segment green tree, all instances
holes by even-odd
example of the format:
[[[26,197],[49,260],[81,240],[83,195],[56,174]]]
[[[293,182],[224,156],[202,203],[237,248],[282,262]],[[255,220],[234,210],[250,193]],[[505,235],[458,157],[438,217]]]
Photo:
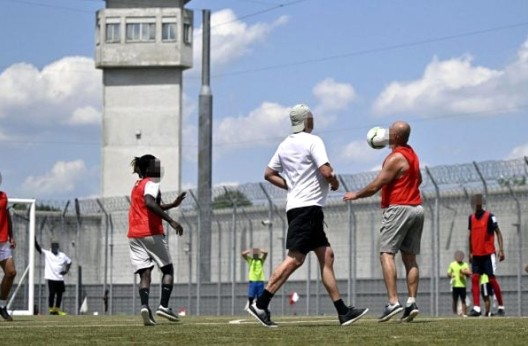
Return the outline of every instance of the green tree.
[[[220,195],[214,198],[213,203],[213,209],[232,208],[234,205],[234,201],[238,207],[252,206],[252,202],[249,200],[245,194],[237,190],[232,191],[227,191]]]

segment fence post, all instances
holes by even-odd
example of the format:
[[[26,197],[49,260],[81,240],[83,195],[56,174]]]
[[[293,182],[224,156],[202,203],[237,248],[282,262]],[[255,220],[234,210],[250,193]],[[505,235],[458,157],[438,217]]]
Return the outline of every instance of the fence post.
[[[522,238],[521,209],[519,200],[513,190],[510,184],[506,183],[507,186],[510,193],[516,204],[517,214],[517,222],[512,225],[517,228],[518,238],[518,260],[519,262],[517,268],[517,300],[518,312],[519,316],[523,316],[522,297],[522,270],[523,266],[522,245]]]
[[[196,269],[197,267],[196,274],[196,315],[200,315],[200,303],[201,297],[200,299],[201,291],[201,262],[199,254],[199,249],[196,253]],[[196,235],[196,242],[198,249],[201,245],[201,223],[202,219],[199,215],[198,219],[198,223]],[[200,215],[201,206],[197,198],[193,192],[190,189],[189,192],[195,203],[197,210],[197,214]],[[192,253],[192,248],[191,251]]]
[[[192,252],[193,241],[192,243],[193,231],[192,224],[188,220],[184,213],[181,211],[181,217],[184,222],[187,226],[189,230],[189,241],[185,243],[183,248],[184,252],[187,256],[188,264],[188,280],[187,291],[188,289],[187,296],[187,314],[191,314],[192,310],[191,305],[192,307],[192,258],[193,250]]]
[[[236,199],[233,199],[231,195],[224,185],[224,190],[227,196],[231,202],[233,206],[232,213],[232,230],[231,235],[232,239],[231,243],[232,247],[232,259],[231,266],[232,270],[231,283],[231,315],[234,315],[235,303],[235,297],[236,275],[236,262],[238,257],[236,245],[237,241],[236,242],[236,237],[237,233],[236,228],[237,216],[236,218],[237,210],[237,206]]]
[[[356,291],[357,269],[357,248],[356,217],[354,212],[352,208],[352,203],[347,203],[348,223],[348,260],[347,291],[349,303],[353,306],[357,305],[356,304]],[[338,178],[345,190],[346,191],[350,191],[345,181],[340,174]]]
[[[435,207],[434,216],[433,239],[433,259],[432,257],[433,265],[433,275],[432,279],[434,280],[434,292],[431,293],[434,294],[434,316],[438,316],[439,304],[439,254],[440,256],[439,248],[439,225],[440,221],[439,214],[439,205],[440,193],[438,185],[435,180],[428,167],[425,167],[426,172],[434,186],[435,190]]]
[[[273,271],[273,224],[272,220],[273,216],[273,202],[270,196],[266,190],[263,184],[264,183],[259,183],[259,185],[262,190],[268,201],[268,220],[264,220],[262,221],[263,225],[267,225],[269,232],[269,275],[270,277]]]
[[[218,230],[218,262],[217,260],[219,270],[217,270],[218,274],[217,291],[217,315],[221,315],[221,272],[220,267],[221,269],[222,251],[222,231],[220,222],[216,219]]]
[[[103,294],[105,294],[107,288],[108,266],[108,257],[109,229],[109,223],[108,214],[99,198],[97,198],[96,201],[100,209],[103,213],[104,215],[105,224],[105,228],[104,259],[104,277],[103,290]],[[104,312],[104,307],[103,310]]]

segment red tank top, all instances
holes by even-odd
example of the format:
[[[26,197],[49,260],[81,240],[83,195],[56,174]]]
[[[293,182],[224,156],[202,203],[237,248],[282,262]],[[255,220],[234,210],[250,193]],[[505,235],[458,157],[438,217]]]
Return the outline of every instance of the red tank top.
[[[481,217],[477,218],[475,214],[471,214],[471,231],[470,229],[472,255],[477,256],[483,256],[495,253],[495,249],[494,232],[488,232],[488,224],[490,216],[489,212],[485,211]]]
[[[129,223],[128,238],[139,238],[148,236],[164,234],[164,231],[161,218],[149,210],[146,205],[144,199],[144,195],[145,185],[151,180],[145,177],[144,179],[137,181],[131,192],[131,205],[129,211]]]
[[[386,161],[390,155],[397,153],[402,154],[408,162],[409,167],[405,173],[400,177],[392,181],[388,184],[382,187],[382,194],[381,207],[386,208],[391,205],[421,205],[421,197],[419,189],[420,180],[419,159],[411,147],[407,145],[395,148],[392,152],[385,160]]]
[[[8,241],[8,217],[7,213],[8,213],[7,209],[8,199],[6,193],[0,191],[0,243],[4,243]]]

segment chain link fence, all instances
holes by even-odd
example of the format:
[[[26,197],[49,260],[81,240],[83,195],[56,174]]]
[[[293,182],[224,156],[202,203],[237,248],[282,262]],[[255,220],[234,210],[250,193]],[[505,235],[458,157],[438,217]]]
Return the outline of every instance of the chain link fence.
[[[512,315],[527,315],[528,311],[522,307],[528,304],[528,276],[523,270],[528,261],[523,256],[528,247],[527,227],[523,216],[528,207],[528,161],[526,157],[518,160],[484,162],[424,168],[422,190],[426,218],[419,261],[421,277],[418,302],[422,313],[434,316],[451,314],[451,298],[449,281],[446,272],[456,250],[463,250],[467,255],[468,241],[468,217],[471,212],[469,198],[472,193],[483,193],[487,198],[487,209],[497,216],[504,238],[506,260],[498,265],[498,278],[502,288],[507,312]],[[239,253],[250,247],[265,248],[269,253],[265,266],[266,278],[284,257],[287,223],[285,210],[286,192],[265,183],[253,183],[234,186],[214,187],[211,243],[206,246],[210,251],[200,252],[200,240],[197,194],[193,189],[179,208],[170,212],[184,227],[184,235],[179,237],[166,225],[167,236],[175,267],[175,287],[171,301],[174,308],[187,314],[212,315],[233,315],[242,313],[246,300],[248,267]],[[67,288],[63,305],[66,311],[78,314],[78,307],[86,298],[88,313],[135,314],[138,310],[137,278],[130,263],[127,238],[129,197],[117,197],[64,201],[37,201],[36,237],[43,248],[49,248],[52,239],[59,241],[61,249],[74,261],[66,280]],[[339,176],[341,189],[329,195],[325,213],[328,237],[335,252],[335,271],[343,298],[351,304],[370,308],[373,313],[381,310],[387,298],[378,257],[377,242],[382,213],[378,195],[352,203],[341,202],[343,192],[361,189],[376,176],[377,171]],[[317,259],[310,253],[305,263],[279,291],[271,306],[275,314],[334,314],[334,308],[321,283]],[[27,236],[27,211],[11,208],[18,245],[15,259],[19,273],[28,265],[27,248],[34,244]],[[43,275],[44,260],[40,256],[36,261],[35,276],[36,289],[35,302],[39,311],[47,310],[47,288]],[[398,287],[401,300],[406,298],[403,263],[397,255]],[[160,276],[157,272],[152,279],[151,301],[154,305],[159,298]],[[162,194],[164,202],[175,200],[177,191]],[[301,298],[296,304],[290,304],[289,295],[296,291]],[[23,288],[17,295],[15,303],[26,300]],[[210,270],[203,276],[198,269],[205,265]]]

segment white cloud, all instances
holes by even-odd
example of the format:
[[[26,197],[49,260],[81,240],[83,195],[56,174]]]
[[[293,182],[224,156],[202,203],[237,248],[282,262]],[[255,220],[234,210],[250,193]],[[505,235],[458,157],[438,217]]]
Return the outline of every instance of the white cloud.
[[[519,48],[516,59],[501,70],[497,70],[474,65],[472,57],[468,55],[447,60],[441,61],[436,58],[427,66],[421,79],[408,82],[393,82],[380,94],[373,106],[375,112],[382,115],[406,112],[412,112],[422,116],[433,116],[472,113],[488,115],[515,111],[519,108],[525,106],[528,101],[528,39]]]
[[[21,121],[28,124],[55,126],[55,121],[62,123],[71,123],[68,119],[74,114],[75,110],[90,107],[98,108],[101,104],[102,94],[101,71],[95,69],[93,59],[85,57],[65,57],[46,66],[40,71],[32,65],[25,63],[18,63],[10,66],[0,74],[0,117]]]
[[[523,157],[528,156],[528,143],[514,148],[513,148],[511,152],[507,155],[506,160],[515,159]]]
[[[99,111],[92,107],[89,106],[85,107],[79,108],[74,111],[72,116],[65,122],[72,125],[100,125],[102,120],[102,115]]]
[[[353,87],[347,83],[337,83],[333,78],[328,78],[316,84],[312,90],[315,97],[319,103],[317,109],[321,113],[346,109],[350,103],[356,99],[357,95]]]
[[[41,176],[31,176],[27,177],[23,184],[22,188],[24,191],[33,195],[51,195],[55,193],[60,194],[73,191],[76,187],[77,183],[82,182],[84,178],[89,172],[83,160],[76,160],[74,161],[60,161],[56,162],[50,171]]]
[[[222,119],[214,132],[215,135],[214,142],[223,148],[233,145],[237,147],[259,146],[272,144],[276,146],[276,141],[270,141],[270,137],[282,137],[288,134],[290,127],[288,114],[290,107],[285,107],[276,103],[264,102],[260,107],[250,112],[247,116],[229,117]]]
[[[211,14],[211,63],[217,65],[225,65],[251,52],[251,46],[256,43],[262,41],[270,34],[272,30],[281,25],[287,23],[289,17],[283,16],[271,23],[258,23],[250,25],[239,20],[231,9],[225,9]],[[194,40],[194,66],[201,66],[202,44],[202,40],[203,26],[195,31]]]
[[[355,162],[374,161],[380,157],[380,150],[377,150],[370,148],[365,140],[355,140],[346,145],[341,151],[339,155],[342,160],[346,162]]]

